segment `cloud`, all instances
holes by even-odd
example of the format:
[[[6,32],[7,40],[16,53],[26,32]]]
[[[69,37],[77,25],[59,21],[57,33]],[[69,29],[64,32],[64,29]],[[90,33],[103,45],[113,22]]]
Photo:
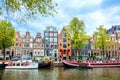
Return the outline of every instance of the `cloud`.
[[[86,26],[87,35],[88,34],[92,35],[96,29],[98,27],[100,26],[98,25],[104,25],[106,29],[107,27],[107,29],[111,28],[112,25],[116,25],[120,24],[119,18],[120,20],[120,14],[119,16],[120,12],[119,6],[115,6],[113,7],[114,6],[104,9],[99,9],[95,11],[85,14],[80,14],[78,15],[80,19],[81,17],[84,21]]]
[[[13,24],[17,27],[15,27],[16,29],[21,31],[25,33],[24,31],[30,31],[32,35],[34,35],[38,32],[39,32],[44,36],[43,34],[45,29],[46,29],[47,26],[51,26],[52,25],[56,27],[59,33],[62,29],[64,25],[65,26],[69,24],[70,20],[74,17],[79,17],[79,19],[83,20],[85,24],[86,28],[86,30],[87,34],[92,35],[93,33],[99,25],[104,25],[107,29],[111,27],[112,25],[116,25],[120,24],[120,20],[119,22],[120,16],[120,10],[119,5],[109,6],[108,6],[104,8],[104,6],[102,6],[104,2],[104,0],[68,0],[70,1],[66,0],[53,0],[56,1],[58,4],[58,14],[55,14],[54,17],[40,18],[40,20],[33,20],[29,22],[28,21],[28,25],[23,25],[21,28],[21,25],[16,25],[13,21]]]
[[[90,6],[96,6],[97,4],[97,6],[101,4],[102,4],[103,0],[81,0],[83,1],[79,0],[68,0],[70,1],[64,0],[62,0],[58,2],[58,6],[60,3],[60,6],[63,6],[65,8],[71,8],[69,9],[73,8],[76,9]],[[57,2],[57,1],[56,0],[56,2]]]

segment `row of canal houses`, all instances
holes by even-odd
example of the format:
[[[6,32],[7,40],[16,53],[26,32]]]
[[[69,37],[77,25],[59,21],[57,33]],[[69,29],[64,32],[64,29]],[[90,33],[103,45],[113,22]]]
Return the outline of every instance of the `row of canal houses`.
[[[50,26],[48,28],[47,26],[45,31],[44,29],[44,37],[42,37],[41,33],[38,32],[35,37],[33,37],[31,36],[29,31],[26,32],[24,36],[21,36],[20,32],[18,31],[16,31],[16,40],[15,44],[8,49],[6,49],[6,58],[10,58],[15,57],[21,58],[22,56],[31,57],[37,60],[45,56],[51,58],[55,60],[53,61],[58,61],[60,59],[79,59],[80,56],[83,56],[85,58],[95,55],[97,56],[95,57],[101,57],[102,53],[100,49],[95,47],[95,43],[94,34],[88,41],[88,43],[85,48],[81,49],[77,48],[73,49],[71,47],[71,42],[66,33],[65,27],[63,27],[63,28],[59,34],[58,33],[58,29],[57,31],[56,27]],[[120,39],[120,25],[115,25],[117,26],[112,26],[111,28],[107,30],[107,34],[108,34],[112,37],[110,38],[113,42],[114,40],[114,43],[111,42],[106,48],[106,56],[110,56],[108,57],[113,58],[119,59],[120,57],[120,45],[119,47]],[[2,57],[2,50],[0,50],[0,57]]]
[[[58,61],[58,57],[59,58],[63,59],[62,58],[66,59],[71,56],[71,43],[67,36],[66,31],[64,26],[62,30],[59,35],[58,32],[58,30],[56,30],[56,27],[50,26],[45,28],[47,29],[45,30],[44,31],[44,37],[42,37],[41,33],[38,32],[35,37],[33,37],[31,36],[29,31],[26,32],[25,35],[21,36],[20,32],[18,31],[16,31],[15,42],[15,44],[9,48],[7,49],[6,50],[6,59],[13,58],[11,57],[21,58],[22,56],[26,57],[30,57],[35,59],[38,60],[43,57],[48,57],[54,59],[54,61]],[[3,57],[2,52],[2,50],[0,50],[0,57]]]

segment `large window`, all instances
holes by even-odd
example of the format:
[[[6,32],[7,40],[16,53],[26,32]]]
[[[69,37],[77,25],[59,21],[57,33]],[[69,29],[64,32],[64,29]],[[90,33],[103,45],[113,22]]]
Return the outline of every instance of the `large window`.
[[[50,33],[50,36],[54,36],[54,33]]]
[[[42,39],[38,39],[38,42],[42,41],[40,40]]]
[[[18,46],[18,43],[16,43],[16,46]]]
[[[29,43],[26,43],[26,47],[29,47]]]
[[[66,42],[66,38],[63,38],[63,42]]]
[[[54,48],[53,43],[50,43],[50,48]]]
[[[46,48],[49,48],[49,44],[47,42],[45,45]]]
[[[16,54],[19,55],[20,55],[20,49],[17,49]]]
[[[65,44],[63,44],[63,48],[66,48],[68,46]]]
[[[57,42],[57,38],[54,38],[54,42]]]
[[[34,44],[34,48],[36,48],[36,44]]]
[[[50,38],[50,42],[54,42],[54,38]]]
[[[54,43],[54,48],[57,49],[58,45],[57,47],[57,43]]]
[[[45,33],[45,36],[49,36],[49,33]]]
[[[57,36],[57,32],[56,33],[55,31],[54,36]]]
[[[49,42],[48,38],[46,36],[45,41],[45,42]]]

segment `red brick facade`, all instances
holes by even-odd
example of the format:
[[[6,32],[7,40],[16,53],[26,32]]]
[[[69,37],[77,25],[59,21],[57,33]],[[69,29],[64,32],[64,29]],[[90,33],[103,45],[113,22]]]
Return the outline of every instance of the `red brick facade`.
[[[67,30],[66,32],[65,28],[64,26],[58,37],[58,52],[59,58],[66,59],[68,59],[71,55],[71,42],[68,37]]]

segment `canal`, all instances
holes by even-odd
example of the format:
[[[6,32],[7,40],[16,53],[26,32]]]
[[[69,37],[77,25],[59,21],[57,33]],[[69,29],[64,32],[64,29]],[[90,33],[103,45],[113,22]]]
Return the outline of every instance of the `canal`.
[[[26,70],[12,69],[8,69],[0,70],[0,80],[120,80],[120,68],[97,68],[85,70],[77,69],[66,69],[62,67],[54,67],[56,68],[44,69],[38,69],[28,70],[30,69]]]

